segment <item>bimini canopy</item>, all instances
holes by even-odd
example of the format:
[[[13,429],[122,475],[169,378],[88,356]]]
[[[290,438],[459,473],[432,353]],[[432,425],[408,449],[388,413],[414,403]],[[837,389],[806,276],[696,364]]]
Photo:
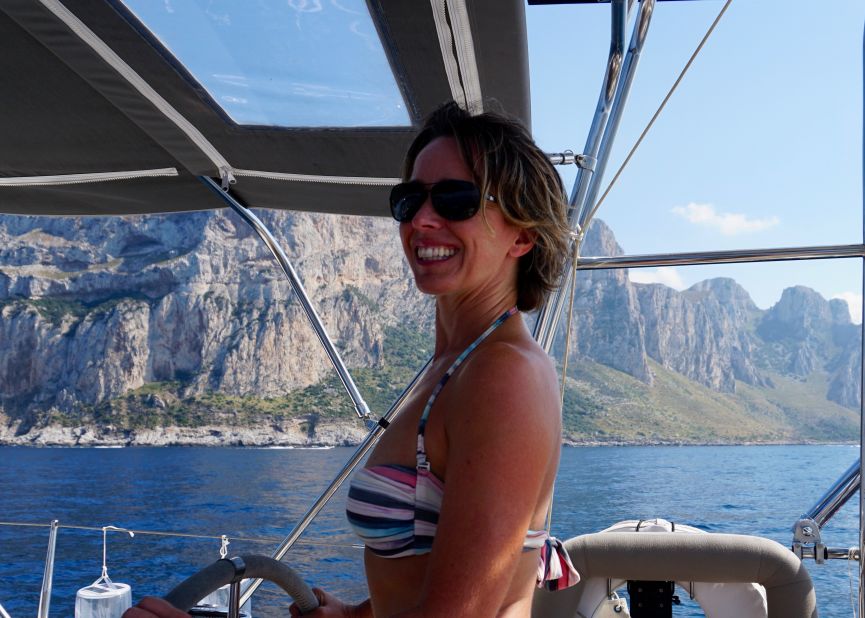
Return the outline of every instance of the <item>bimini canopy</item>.
[[[402,156],[424,115],[450,98],[475,111],[489,101],[529,122],[528,70],[523,0],[274,0],[252,3],[229,0],[64,0],[4,0],[0,5],[0,212],[23,214],[125,214],[206,209],[224,205],[197,178],[205,176],[232,183],[232,193],[250,206],[365,215],[386,215],[386,194],[399,172]]]

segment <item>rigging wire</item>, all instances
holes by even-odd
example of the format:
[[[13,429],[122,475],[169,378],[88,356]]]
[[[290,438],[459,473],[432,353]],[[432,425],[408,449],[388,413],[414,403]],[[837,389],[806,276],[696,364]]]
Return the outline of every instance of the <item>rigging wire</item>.
[[[590,221],[613,187],[648,133],[672,96],[718,24],[733,0],[727,0],[703,37],[658,108],[644,129],[599,199],[593,207],[585,221]]]
[[[123,528],[122,531],[141,535],[216,540],[222,541],[227,535],[212,535],[177,532],[130,529]],[[362,544],[340,544],[322,540],[305,539],[297,544],[320,546],[354,548],[363,548]],[[283,539],[272,537],[247,537],[230,535],[231,540],[259,543],[279,543]],[[0,521],[0,526],[49,528],[50,524],[33,523]],[[56,527],[76,530],[103,532],[104,527],[89,526],[68,524],[61,524]],[[112,526],[108,530],[115,530]]]

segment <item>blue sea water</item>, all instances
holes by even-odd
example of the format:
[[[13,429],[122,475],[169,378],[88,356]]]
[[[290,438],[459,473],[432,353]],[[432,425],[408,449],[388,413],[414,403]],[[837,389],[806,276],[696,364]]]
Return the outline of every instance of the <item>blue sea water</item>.
[[[230,554],[270,553],[349,457],[350,449],[325,450],[225,448],[38,449],[0,448],[0,521],[44,524],[58,518],[62,526],[116,526],[139,530],[198,534],[200,539],[137,533],[134,538],[116,532],[108,534],[108,573],[113,581],[131,584],[135,600],[146,594],[163,595],[182,579],[219,557],[220,535],[230,536]],[[693,447],[584,447],[563,449],[553,517],[553,533],[564,538],[604,528],[620,520],[660,517],[712,531],[762,535],[789,546],[792,524],[859,455],[858,446],[697,446]],[[365,597],[361,552],[343,517],[344,488],[289,554],[288,563],[304,575],[306,580],[354,601]],[[0,602],[13,618],[36,615],[48,536],[48,527],[0,525]],[[75,591],[100,577],[102,561],[102,531],[63,527],[58,536],[50,616],[60,618],[73,616]],[[835,560],[824,565],[807,564],[816,586],[822,618],[852,616],[850,588],[856,589],[857,565]],[[824,539],[835,548],[858,544],[858,500],[854,499],[824,529]],[[253,600],[253,616],[285,616],[286,596],[267,586]],[[686,600],[674,616],[703,616],[697,607]]]

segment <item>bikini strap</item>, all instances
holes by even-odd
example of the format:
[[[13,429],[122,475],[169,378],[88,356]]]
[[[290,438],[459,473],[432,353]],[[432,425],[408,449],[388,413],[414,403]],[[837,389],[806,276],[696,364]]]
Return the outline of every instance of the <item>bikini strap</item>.
[[[516,305],[503,314],[495,321],[475,340],[465,349],[461,353],[451,365],[434,388],[425,406],[418,426],[417,443],[417,469],[430,470],[430,465],[426,457],[424,441],[425,427],[434,402],[444,386],[456,370],[471,353],[494,331],[510,317],[518,311]]]

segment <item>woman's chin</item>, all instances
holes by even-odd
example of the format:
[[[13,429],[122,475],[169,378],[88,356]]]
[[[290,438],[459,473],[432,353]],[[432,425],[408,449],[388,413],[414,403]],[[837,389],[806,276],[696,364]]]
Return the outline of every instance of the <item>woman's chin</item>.
[[[453,292],[456,286],[456,282],[453,276],[440,273],[432,273],[420,271],[414,273],[415,284],[419,291],[425,294],[437,296],[447,294]]]

